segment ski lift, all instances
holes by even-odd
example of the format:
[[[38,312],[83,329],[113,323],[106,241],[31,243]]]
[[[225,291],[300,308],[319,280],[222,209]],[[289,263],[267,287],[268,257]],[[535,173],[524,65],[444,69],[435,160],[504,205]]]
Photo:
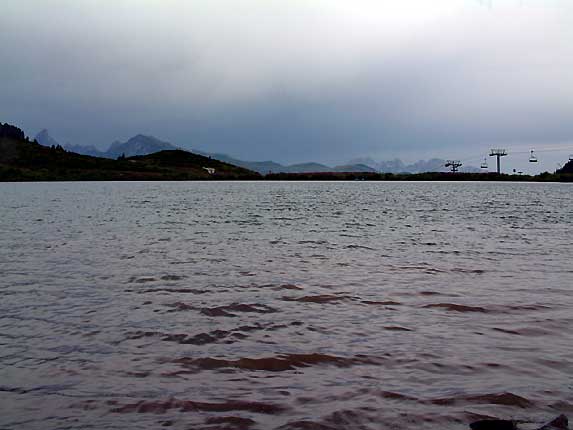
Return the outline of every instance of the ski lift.
[[[534,163],[538,162],[538,160],[536,156],[534,154],[534,150],[532,150],[531,149],[530,154],[529,162]]]
[[[487,159],[485,157],[483,161],[484,162],[482,162],[480,167],[483,169],[487,169],[488,167]]]
[[[573,161],[573,154],[570,154],[569,157],[569,161]]]

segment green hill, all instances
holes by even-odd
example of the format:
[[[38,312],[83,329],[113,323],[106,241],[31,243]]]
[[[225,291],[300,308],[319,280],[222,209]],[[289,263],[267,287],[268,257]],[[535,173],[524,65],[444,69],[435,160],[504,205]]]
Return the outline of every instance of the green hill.
[[[573,159],[570,159],[561,169],[557,170],[556,174],[573,174]]]
[[[168,150],[144,156],[139,156],[115,160],[95,157],[68,152],[59,146],[45,147],[29,140],[19,128],[10,125],[0,123],[0,181],[62,181],[85,180],[216,180],[239,179],[258,179],[260,175],[249,170],[203,156],[180,150]]]

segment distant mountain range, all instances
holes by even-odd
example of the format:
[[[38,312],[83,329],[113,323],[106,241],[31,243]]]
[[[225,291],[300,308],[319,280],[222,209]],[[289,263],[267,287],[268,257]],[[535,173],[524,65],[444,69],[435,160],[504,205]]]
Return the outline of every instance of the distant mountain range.
[[[93,146],[87,146],[67,144],[61,144],[49,134],[48,130],[44,129],[37,134],[35,138],[37,142],[44,146],[60,146],[69,151],[84,155],[115,159],[123,155],[127,157],[150,154],[164,150],[182,149],[154,137],[139,134],[124,142],[114,141],[106,151],[99,150]],[[224,154],[218,154],[197,150],[191,150],[191,152],[257,172],[261,174],[274,173],[298,173],[321,172],[376,172],[373,168],[359,164],[331,167],[317,163],[303,163],[286,166],[272,161],[248,161],[240,160]]]
[[[31,142],[18,127],[0,123],[0,181],[71,181],[80,180],[85,181],[108,180],[118,181],[125,180],[250,180],[261,179],[260,175],[252,171],[187,151],[172,149],[155,152],[151,154],[127,157],[122,156],[115,159],[78,154],[65,149],[45,132],[40,137],[51,146],[40,145],[37,141]],[[143,147],[128,141],[125,145],[112,145],[108,153],[117,148],[128,150],[133,148],[141,150]],[[146,142],[146,139],[139,139],[139,143]]]
[[[359,163],[340,166],[324,172],[317,171],[329,167],[315,163],[309,163],[287,166],[272,162],[255,163],[260,167],[292,170],[291,172],[263,175],[219,160],[213,156],[206,156],[179,149],[171,149],[172,145],[151,137],[138,135],[124,143],[116,142],[106,151],[95,150],[100,154],[106,154],[108,158],[77,154],[68,149],[75,148],[86,152],[95,148],[66,145],[68,151],[45,131],[39,134],[36,141],[31,141],[19,127],[0,123],[0,181],[33,181],[158,180],[277,180],[299,181],[303,180],[382,181],[518,181],[573,182],[573,159],[554,174],[547,172],[534,176],[515,174],[511,175],[488,172],[454,174],[450,172],[396,173],[380,173],[363,171],[374,167]],[[400,160],[391,161],[390,167],[397,169],[409,168],[426,169],[442,160],[436,159],[405,166]],[[163,145],[170,145],[165,149],[145,155],[126,156],[134,152],[153,151]],[[388,164],[378,163],[377,167],[388,168]],[[110,157],[120,153],[116,160]],[[37,140],[41,140],[45,145],[40,145]],[[365,162],[376,163],[365,158]]]
[[[406,164],[399,159],[388,161],[376,161],[370,158],[360,158],[354,159],[343,165],[332,167],[322,164],[313,162],[288,165],[283,165],[273,161],[246,161],[234,158],[226,154],[212,153],[199,150],[191,150],[191,152],[257,172],[261,174],[276,173],[306,173],[329,172],[361,172],[408,173],[441,172],[445,171],[445,160],[439,159],[421,160],[411,164]],[[37,134],[35,140],[42,145],[50,147],[59,145],[69,151],[79,154],[99,157],[116,159],[121,156],[129,157],[141,155],[146,155],[165,150],[183,149],[151,136],[139,134],[124,142],[114,141],[106,151],[102,151],[93,146],[62,144],[54,139],[45,128]],[[479,172],[479,169],[471,166],[463,166],[461,171],[470,172]]]
[[[89,146],[66,144],[62,144],[54,139],[45,128],[36,135],[35,140],[43,146],[55,146],[60,145],[68,151],[83,155],[115,159],[121,156],[129,157],[140,155],[146,155],[165,150],[172,150],[181,149],[169,143],[162,141],[154,137],[139,134],[124,142],[114,141],[106,151],[102,151],[93,146]]]
[[[322,164],[313,162],[288,165],[284,165],[271,161],[246,161],[234,158],[228,155],[224,154],[209,153],[202,151],[192,151],[225,162],[257,172],[261,174],[276,173],[305,173],[328,172],[369,172],[373,173],[377,170],[362,164],[355,164],[332,167]]]
[[[414,173],[437,172],[442,172],[447,170],[444,165],[446,161],[442,159],[434,158],[427,160],[420,160],[411,164],[405,164],[402,160],[398,159],[387,161],[376,161],[371,158],[357,158],[350,161],[349,164],[363,164],[379,172],[390,173]],[[462,166],[461,171],[471,173],[476,173],[481,172],[479,168],[472,166]]]

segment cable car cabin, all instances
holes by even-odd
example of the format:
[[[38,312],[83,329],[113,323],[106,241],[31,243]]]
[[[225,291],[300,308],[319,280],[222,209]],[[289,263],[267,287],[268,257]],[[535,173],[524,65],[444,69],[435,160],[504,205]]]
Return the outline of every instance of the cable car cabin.
[[[569,157],[569,161],[573,161],[573,154],[570,154]]]
[[[488,168],[488,164],[486,159],[484,157],[484,161],[482,162],[480,167],[483,169],[487,169]]]
[[[538,162],[538,160],[536,156],[534,154],[534,150],[532,150],[531,149],[530,154],[529,162],[534,163]]]

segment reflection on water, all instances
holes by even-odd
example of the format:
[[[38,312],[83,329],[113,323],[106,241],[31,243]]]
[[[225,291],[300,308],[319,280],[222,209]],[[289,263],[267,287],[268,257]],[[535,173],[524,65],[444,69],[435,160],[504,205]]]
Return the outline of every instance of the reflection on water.
[[[559,413],[573,414],[573,208],[569,184],[381,183],[256,183],[93,183],[1,184],[0,291],[0,429],[108,429],[169,427],[179,429],[315,429],[466,428],[468,422],[486,416],[542,422]]]

